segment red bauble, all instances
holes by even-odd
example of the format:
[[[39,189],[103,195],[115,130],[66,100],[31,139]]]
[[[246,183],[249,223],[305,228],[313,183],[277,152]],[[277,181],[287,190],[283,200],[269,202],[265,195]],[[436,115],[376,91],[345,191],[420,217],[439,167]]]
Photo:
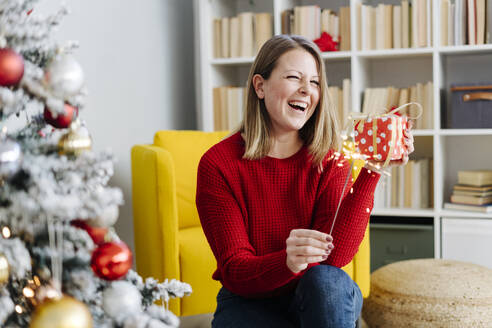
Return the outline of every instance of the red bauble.
[[[45,107],[44,112],[44,118],[47,123],[55,127],[60,129],[69,127],[72,121],[78,114],[78,109],[65,103],[64,108],[65,113],[63,114],[60,113],[56,118],[54,118],[51,112],[48,108]]]
[[[17,85],[23,76],[24,72],[24,62],[23,57],[10,48],[4,48],[0,50],[0,85],[5,87]]]
[[[102,244],[92,253],[91,266],[95,274],[99,277],[106,280],[116,280],[125,276],[132,265],[132,253],[126,244],[120,241],[121,242],[107,242]]]
[[[108,230],[107,228],[101,227],[93,227],[88,224],[83,220],[78,219],[76,220],[71,221],[71,225],[81,229],[85,230],[92,239],[95,244],[98,245],[104,243],[106,234],[107,234]]]

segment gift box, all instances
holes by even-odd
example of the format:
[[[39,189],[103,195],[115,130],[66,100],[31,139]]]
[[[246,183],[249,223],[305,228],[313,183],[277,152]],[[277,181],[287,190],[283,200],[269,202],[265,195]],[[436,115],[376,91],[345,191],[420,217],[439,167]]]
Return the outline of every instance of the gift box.
[[[408,120],[406,116],[400,116],[393,114],[389,114],[380,116],[358,120],[354,127],[354,137],[356,144],[356,151],[365,157],[365,158],[380,162],[385,162],[384,166],[391,160],[400,160],[407,153],[407,149],[405,145],[403,131],[407,129]]]

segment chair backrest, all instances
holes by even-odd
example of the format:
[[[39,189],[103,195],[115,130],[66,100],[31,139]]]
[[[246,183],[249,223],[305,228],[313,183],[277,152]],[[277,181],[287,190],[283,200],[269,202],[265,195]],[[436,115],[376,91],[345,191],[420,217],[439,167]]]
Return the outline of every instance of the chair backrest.
[[[177,203],[178,211],[179,229],[200,225],[198,214],[195,204],[197,174],[197,170],[200,159],[205,152],[211,147],[223,139],[228,135],[228,131],[213,132],[191,131],[158,131],[154,137],[154,145],[165,149],[169,151],[174,160],[175,168]]]

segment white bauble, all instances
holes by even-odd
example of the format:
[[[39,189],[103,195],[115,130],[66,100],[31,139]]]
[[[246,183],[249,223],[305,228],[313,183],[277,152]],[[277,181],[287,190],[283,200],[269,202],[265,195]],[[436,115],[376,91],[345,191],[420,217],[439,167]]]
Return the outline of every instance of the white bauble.
[[[93,219],[89,219],[88,222],[91,225],[95,227],[108,227],[113,226],[116,222],[118,218],[119,214],[119,210],[118,205],[110,205],[105,208],[99,217]]]
[[[72,55],[64,54],[56,57],[53,62],[50,63],[45,74],[45,81],[51,90],[52,93],[57,97],[65,99],[80,92],[84,84],[84,73],[80,65]]]
[[[129,282],[125,281],[116,281],[111,284],[111,286],[105,289],[103,293],[103,309],[109,316],[115,319],[123,319],[123,317],[140,313],[142,310],[142,305],[141,294],[135,286]]]
[[[15,140],[2,136],[0,139],[0,180],[7,179],[11,178],[18,172],[21,167],[22,159],[23,158],[22,153],[21,147]]]

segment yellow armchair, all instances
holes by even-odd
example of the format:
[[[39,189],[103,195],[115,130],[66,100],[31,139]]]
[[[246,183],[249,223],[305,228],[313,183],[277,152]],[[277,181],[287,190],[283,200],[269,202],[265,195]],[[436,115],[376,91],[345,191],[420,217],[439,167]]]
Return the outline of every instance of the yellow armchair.
[[[170,301],[170,310],[179,316],[183,316],[215,312],[216,296],[221,286],[219,282],[212,280],[211,276],[216,267],[215,259],[201,227],[195,202],[197,168],[201,156],[212,146],[224,138],[229,132],[173,131],[160,131],[155,134],[153,145],[135,145],[131,152],[132,170],[133,214],[137,271],[144,277],[153,277],[161,281],[165,279],[177,279],[190,284],[194,290],[190,296]],[[343,269],[358,283],[364,297],[369,296],[370,261],[368,231],[354,260]],[[352,173],[355,178],[363,165],[357,163]]]

